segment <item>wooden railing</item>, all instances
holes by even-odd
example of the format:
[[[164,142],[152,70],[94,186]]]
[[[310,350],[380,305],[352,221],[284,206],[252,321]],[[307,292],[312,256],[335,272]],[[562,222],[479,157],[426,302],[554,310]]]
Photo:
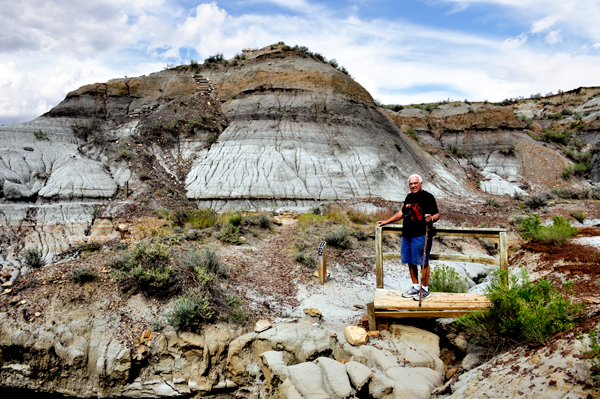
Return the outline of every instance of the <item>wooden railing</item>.
[[[508,270],[508,255],[507,246],[506,229],[502,228],[469,228],[447,227],[433,227],[429,234],[434,234],[438,236],[482,237],[497,238],[498,242],[499,257],[495,258],[447,254],[435,254],[431,253],[429,259],[434,260],[456,261],[497,265],[503,270]],[[389,224],[376,227],[375,237],[376,267],[376,283],[378,289],[383,289],[383,259],[401,259],[401,255],[397,253],[384,253],[382,242],[383,233],[386,232],[398,234],[402,234],[402,224]]]

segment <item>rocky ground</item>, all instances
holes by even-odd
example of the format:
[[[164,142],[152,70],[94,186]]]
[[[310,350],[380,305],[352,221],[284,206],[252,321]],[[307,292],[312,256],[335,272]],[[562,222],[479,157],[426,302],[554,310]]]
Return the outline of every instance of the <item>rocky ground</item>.
[[[544,346],[519,348],[491,359],[477,368],[478,361],[463,357],[474,349],[446,333],[442,324],[406,321],[402,322],[440,335],[439,364],[433,367],[439,375],[431,385],[424,384],[430,392],[447,382],[448,388],[443,392],[457,398],[480,397],[484,391],[493,397],[534,396],[549,389],[557,390],[550,397],[583,397],[597,394],[589,378],[589,366],[581,355],[584,349],[577,333],[589,330],[600,318],[600,293],[598,280],[600,249],[596,244],[600,232],[598,207],[595,201],[555,201],[542,211],[545,219],[555,215],[568,216],[572,210],[584,210],[587,217],[578,237],[559,248],[521,241],[510,219],[524,212],[521,203],[507,198],[504,206],[497,207],[484,204],[462,206],[440,201],[444,224],[464,226],[506,226],[509,231],[510,266],[513,271],[525,265],[533,279],[549,278],[561,287],[565,281],[575,281],[576,301],[586,303],[589,320],[573,331],[560,335]],[[313,274],[315,269],[294,261],[292,256],[299,246],[310,246],[313,251],[332,225],[305,225],[299,215],[281,213],[273,219],[276,223],[269,229],[245,227],[243,245],[226,245],[218,241],[211,229],[198,241],[183,240],[171,247],[174,252],[211,245],[216,247],[221,261],[229,270],[229,276],[220,283],[224,290],[241,298],[251,317],[241,324],[218,327],[219,335],[226,328],[226,341],[251,333],[255,320],[266,319],[286,331],[284,326],[305,319],[304,308],[318,308],[324,316],[316,322],[343,342],[343,326],[360,324],[365,312],[361,307],[371,300],[375,286],[373,231],[372,222],[357,225],[367,233],[364,240],[353,239],[351,249],[328,248],[329,281],[322,287]],[[11,320],[26,323],[28,331],[42,331],[69,313],[69,318],[96,317],[104,321],[87,322],[110,331],[112,341],[132,350],[132,357],[141,356],[140,339],[145,332],[167,325],[163,316],[173,303],[167,299],[147,299],[139,294],[123,291],[116,282],[106,261],[117,254],[112,244],[106,244],[99,251],[73,252],[64,261],[23,276],[18,283],[3,292],[0,307],[5,322]],[[130,217],[114,221],[128,226],[122,240],[130,245],[170,225],[170,220],[154,216],[137,220]],[[268,380],[272,387],[249,382],[247,372],[244,378],[213,379],[212,386],[229,381],[233,391],[243,396],[253,392],[279,392],[284,397],[294,397],[290,387]],[[447,239],[435,241],[433,252],[493,254],[493,246],[476,239]],[[410,283],[406,268],[394,261],[385,261],[386,288],[403,289]],[[275,369],[317,359],[303,354],[307,347],[288,349],[296,355],[272,364],[264,363],[267,374]],[[390,350],[402,362],[408,356],[396,348],[393,333],[370,341],[369,347]],[[80,285],[70,280],[71,271],[83,267],[91,268],[99,274],[100,280]],[[405,380],[392,378],[393,370],[386,374],[387,367],[370,354],[361,362],[395,381],[391,386]],[[446,261],[471,279],[482,270],[479,266]],[[352,350],[345,342],[343,354],[333,355],[336,360],[353,359]],[[398,251],[398,240],[389,237],[386,242],[387,251]],[[302,377],[289,370],[291,380],[300,391]],[[430,397],[422,391],[411,391],[412,397]],[[79,394],[83,392],[63,388],[64,393]],[[314,352],[317,357],[327,353],[327,348]],[[253,336],[252,342],[261,342],[259,336]],[[383,393],[376,395],[372,393],[370,397],[386,397]],[[378,389],[391,390],[383,383]],[[337,205],[356,206],[356,202]]]

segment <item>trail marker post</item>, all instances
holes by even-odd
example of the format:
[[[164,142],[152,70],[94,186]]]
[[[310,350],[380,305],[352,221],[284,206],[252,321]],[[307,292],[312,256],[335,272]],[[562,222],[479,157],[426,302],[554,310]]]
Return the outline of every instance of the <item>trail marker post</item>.
[[[324,240],[323,242],[321,242],[318,248],[318,271],[319,281],[322,286],[326,281],[327,279],[327,274],[326,255],[325,251],[326,243]]]

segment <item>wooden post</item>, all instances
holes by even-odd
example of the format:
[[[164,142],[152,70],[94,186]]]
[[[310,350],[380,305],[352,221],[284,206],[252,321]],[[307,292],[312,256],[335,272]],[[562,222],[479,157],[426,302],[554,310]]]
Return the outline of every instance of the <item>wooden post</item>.
[[[326,254],[325,252],[326,242],[324,241],[320,243],[318,250],[318,269],[319,281],[322,286],[327,280],[327,275]]]
[[[384,285],[383,280],[383,260],[382,237],[382,227],[377,225],[375,233],[375,247],[376,269],[376,286],[378,289],[382,289]]]
[[[507,239],[506,232],[499,232],[499,243],[500,263],[500,267],[502,271],[508,272],[508,260]],[[508,286],[508,273],[506,273],[506,280],[505,282]]]
[[[377,329],[376,317],[375,313],[374,304],[373,302],[367,304],[367,309],[369,326],[369,330],[372,331],[376,331]]]
[[[124,188],[124,198],[127,199],[128,197],[128,181],[126,181]]]

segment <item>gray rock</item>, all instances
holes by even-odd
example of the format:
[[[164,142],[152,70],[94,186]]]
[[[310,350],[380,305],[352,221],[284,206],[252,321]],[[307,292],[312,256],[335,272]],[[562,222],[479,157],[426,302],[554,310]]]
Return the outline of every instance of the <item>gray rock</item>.
[[[320,367],[314,363],[307,362],[288,367],[290,375],[289,378],[296,389],[302,396],[317,399],[329,399],[330,397],[323,388],[323,380]]]
[[[290,380],[291,379],[286,379],[282,385],[281,386],[281,397],[284,399],[303,399],[304,397],[298,391]]]
[[[395,387],[395,381],[383,374],[377,372],[373,374],[369,383],[369,392],[372,397],[376,399],[382,398],[387,395],[392,394]]]
[[[322,374],[324,378],[324,386],[327,393],[334,399],[344,399],[350,397],[353,392],[348,376],[345,365],[335,360],[324,357],[320,357],[315,362],[320,366]]]
[[[5,178],[3,188],[3,193],[6,199],[13,200],[18,200],[31,198],[35,194],[25,185],[12,182]]]
[[[300,362],[310,361],[330,351],[330,340],[329,333],[325,330],[304,322],[292,324],[278,324],[272,328],[259,334],[257,338],[267,348],[274,350],[284,350],[293,356]]]
[[[85,197],[89,198],[112,197],[116,191],[117,185],[104,166],[99,162],[87,159],[83,159],[77,156],[63,159],[56,162],[53,166],[52,174],[45,187],[40,190],[39,195],[43,197],[50,198],[55,197],[68,199],[73,198],[81,198]]]
[[[432,390],[443,383],[443,376],[441,372],[435,371],[428,368],[418,367],[394,367],[386,370],[386,375],[392,379],[397,383],[396,388],[399,384],[404,389],[408,391],[415,397],[421,399],[428,399]]]
[[[355,361],[351,361],[346,364],[346,370],[352,384],[357,391],[358,391],[362,388],[364,384],[368,382],[371,377],[372,373],[371,369],[364,365],[360,363]]]

